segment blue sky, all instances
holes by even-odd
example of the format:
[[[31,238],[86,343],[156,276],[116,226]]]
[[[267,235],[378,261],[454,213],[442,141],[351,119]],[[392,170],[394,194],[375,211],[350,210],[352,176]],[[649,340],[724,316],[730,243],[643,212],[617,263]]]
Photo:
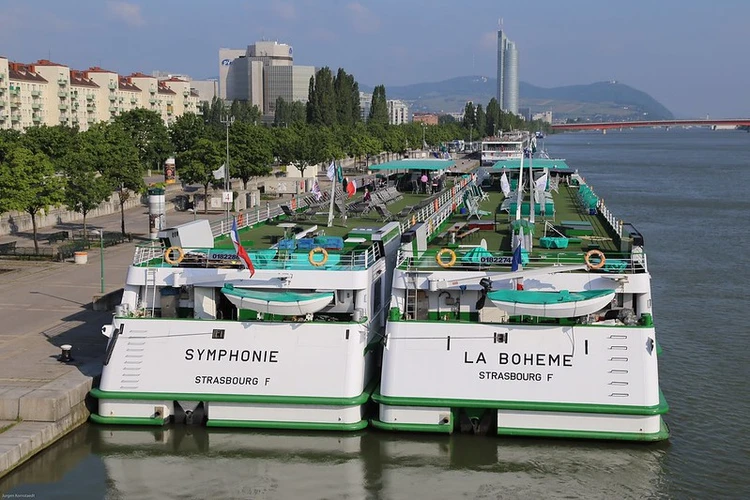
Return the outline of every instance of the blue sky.
[[[394,85],[432,81],[473,74],[494,76],[497,20],[502,17],[506,34],[517,44],[520,56],[520,80],[544,87],[587,83],[614,79],[649,93],[680,117],[750,117],[750,68],[747,58],[750,0],[649,0],[612,1],[578,0],[553,1],[445,0],[213,0],[209,2],[190,0],[83,0],[63,3],[58,0],[0,0],[0,54],[18,62],[32,62],[45,57],[81,70],[96,64],[122,73],[159,70],[191,74],[195,79],[217,75],[218,47],[242,48],[262,38],[292,44],[296,63],[346,69],[362,83]]]

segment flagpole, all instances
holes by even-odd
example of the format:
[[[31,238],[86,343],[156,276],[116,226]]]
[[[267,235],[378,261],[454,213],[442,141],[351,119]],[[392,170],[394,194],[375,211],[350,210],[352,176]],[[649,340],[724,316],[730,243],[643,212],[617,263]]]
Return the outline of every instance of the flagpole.
[[[334,160],[334,173],[333,178],[331,182],[331,191],[329,211],[327,227],[333,227],[334,211],[335,189],[337,174]]]
[[[533,153],[531,149],[529,149],[529,161],[530,193],[531,197],[530,202],[530,223],[535,223],[536,197],[536,187],[533,175],[533,164],[532,159]]]

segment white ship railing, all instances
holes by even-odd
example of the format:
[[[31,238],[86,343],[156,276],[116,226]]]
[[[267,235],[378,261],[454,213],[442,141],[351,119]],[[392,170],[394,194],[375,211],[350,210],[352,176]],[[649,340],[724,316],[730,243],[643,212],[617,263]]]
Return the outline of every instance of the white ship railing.
[[[439,249],[429,249],[419,256],[414,256],[408,251],[399,250],[397,263],[400,269],[412,271],[476,271],[511,272],[512,256],[509,252],[485,252],[479,259],[473,258],[467,260],[469,252],[474,249],[470,245],[456,250],[457,259],[454,265],[446,268],[439,266],[436,259]],[[608,253],[604,267],[600,270],[591,270],[588,272],[601,272],[609,274],[633,274],[647,272],[645,254],[636,252],[632,254],[620,253]],[[580,252],[559,252],[555,253],[547,253],[537,256],[529,256],[527,261],[523,262],[523,269],[530,269],[555,266],[584,264],[584,254]]]

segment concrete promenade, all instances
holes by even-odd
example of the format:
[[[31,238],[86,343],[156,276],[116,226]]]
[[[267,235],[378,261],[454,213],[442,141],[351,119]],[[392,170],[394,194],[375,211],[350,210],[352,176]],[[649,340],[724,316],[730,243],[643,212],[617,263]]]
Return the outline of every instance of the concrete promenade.
[[[97,247],[88,252],[88,263],[80,266],[70,262],[29,261],[0,259],[0,477],[85,421],[89,415],[85,399],[95,377],[99,375],[107,339],[101,333],[101,327],[111,321],[111,312],[95,312],[92,307],[92,297],[100,293],[100,253]],[[104,249],[105,275],[105,292],[113,292],[121,287],[127,268],[132,261],[136,241]],[[145,239],[148,229],[147,206],[126,211],[126,230]],[[89,228],[120,231],[120,212],[90,220]],[[167,210],[167,225],[176,225],[204,215]],[[62,344],[72,344],[73,362],[66,364],[58,361]],[[29,239],[23,246],[33,246],[28,236],[0,236],[0,243],[10,240]],[[56,227],[44,229],[48,234],[60,229]],[[222,214],[209,214],[207,218],[221,218]]]
[[[111,312],[93,311],[92,298],[100,293],[100,250],[95,247],[88,252],[88,263],[13,260],[0,258],[0,478],[87,420],[90,413],[86,398],[94,380],[100,374],[107,339],[101,334],[101,327],[111,321]],[[146,239],[148,231],[148,207],[142,206],[125,211],[126,231],[135,235],[134,241],[104,249],[105,293],[114,292],[121,288],[128,267],[132,261],[135,245]],[[167,226],[173,226],[199,218],[222,219],[222,212],[205,215],[174,211],[172,203],[167,202]],[[116,232],[120,231],[120,212],[88,220],[88,228]],[[75,230],[81,228],[82,224],[67,223],[40,230],[40,246],[49,245],[42,237],[62,229]],[[28,234],[0,236],[0,244],[17,240],[20,246],[34,246]],[[63,344],[72,344],[72,363],[61,363],[58,359]],[[477,161],[458,160],[455,171],[466,172],[477,166]],[[322,191],[327,183],[324,172],[319,178]],[[270,203],[275,204],[287,201],[289,196]]]

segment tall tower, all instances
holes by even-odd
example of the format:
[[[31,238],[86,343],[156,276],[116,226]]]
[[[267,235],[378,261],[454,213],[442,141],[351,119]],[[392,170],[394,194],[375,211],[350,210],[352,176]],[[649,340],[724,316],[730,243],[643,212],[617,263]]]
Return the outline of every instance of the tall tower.
[[[519,91],[518,76],[518,52],[515,43],[509,40],[505,35],[502,28],[502,19],[500,19],[497,34],[498,45],[497,48],[497,97],[498,104],[504,111],[508,111],[518,114]]]
[[[514,42],[508,41],[506,47],[504,58],[503,79],[503,100],[500,106],[507,111],[518,114],[519,89],[518,74],[518,52]]]
[[[502,106],[504,101],[504,79],[505,57],[505,53],[507,42],[508,41],[503,32],[501,26],[497,33],[497,93],[496,97],[499,105]]]

